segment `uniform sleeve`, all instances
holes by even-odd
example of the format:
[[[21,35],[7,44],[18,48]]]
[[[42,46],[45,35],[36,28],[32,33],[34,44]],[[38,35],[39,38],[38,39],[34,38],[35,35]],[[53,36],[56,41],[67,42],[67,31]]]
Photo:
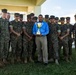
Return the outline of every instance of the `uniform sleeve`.
[[[10,29],[11,28],[13,28],[13,25],[11,21],[9,24]]]
[[[71,25],[72,31],[73,32],[74,28],[73,30],[73,25]]]
[[[67,26],[67,31],[70,32],[70,29],[68,25]]]
[[[60,33],[61,31],[60,27],[61,26],[57,25],[57,32]]]
[[[22,25],[23,30],[24,29],[26,29],[26,24],[24,22]]]
[[[75,25],[74,23],[73,29],[75,30]]]

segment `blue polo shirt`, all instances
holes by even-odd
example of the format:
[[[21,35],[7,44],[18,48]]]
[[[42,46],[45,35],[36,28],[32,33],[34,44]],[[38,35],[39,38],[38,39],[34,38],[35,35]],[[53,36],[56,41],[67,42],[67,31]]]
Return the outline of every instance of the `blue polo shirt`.
[[[49,28],[47,23],[43,21],[41,22],[36,22],[33,27],[33,34],[36,35],[38,30],[38,25],[37,27],[38,23],[41,23],[41,27],[39,29],[42,36],[47,36],[45,35],[49,34]]]

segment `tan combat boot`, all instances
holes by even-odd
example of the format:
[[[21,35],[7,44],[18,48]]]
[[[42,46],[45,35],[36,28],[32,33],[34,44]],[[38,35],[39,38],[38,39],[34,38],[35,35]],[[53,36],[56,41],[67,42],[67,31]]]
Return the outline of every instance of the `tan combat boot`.
[[[65,61],[68,62],[69,62],[68,57],[65,57]]]
[[[3,59],[3,63],[7,65],[8,64],[10,63],[5,59]]]
[[[59,64],[59,63],[58,59],[55,59],[55,62],[58,66]]]
[[[32,58],[30,57],[29,56],[29,61],[32,62],[34,62]]]
[[[0,60],[0,68],[4,67],[5,65],[1,59]]]
[[[24,61],[25,65],[27,62],[27,58],[25,58]]]

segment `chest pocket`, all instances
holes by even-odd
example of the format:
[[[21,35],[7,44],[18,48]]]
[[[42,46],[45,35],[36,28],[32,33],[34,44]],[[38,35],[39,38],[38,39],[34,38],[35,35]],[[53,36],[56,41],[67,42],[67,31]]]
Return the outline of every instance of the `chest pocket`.
[[[21,31],[22,28],[20,23],[18,22],[14,22],[16,23],[12,23],[14,31],[18,32],[22,32]]]
[[[67,26],[65,25],[61,27],[61,34],[64,35],[67,33]]]
[[[9,28],[8,30],[9,26],[8,28],[8,21],[2,20],[1,23],[1,28],[0,26],[1,32],[5,32],[3,31],[8,32]]]
[[[53,34],[57,34],[57,27],[55,25],[51,25],[51,33]]]
[[[32,23],[26,23],[26,30],[30,35],[32,33],[32,29],[33,27]]]

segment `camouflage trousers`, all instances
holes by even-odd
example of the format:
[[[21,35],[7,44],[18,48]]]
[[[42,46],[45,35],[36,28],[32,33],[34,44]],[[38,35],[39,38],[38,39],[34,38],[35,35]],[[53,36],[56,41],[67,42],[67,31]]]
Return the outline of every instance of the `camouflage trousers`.
[[[9,45],[9,40],[0,39],[0,58],[2,59],[6,59],[8,57]]]
[[[15,57],[13,58],[20,57],[21,56],[22,48],[22,37],[17,37],[19,38],[13,37],[11,37],[11,46],[12,48],[11,57]]]
[[[69,49],[68,54],[70,57],[72,54],[72,44],[73,40],[71,39],[69,40],[68,41],[68,45]],[[64,55],[67,53],[63,52],[63,56]],[[65,51],[65,50],[64,49],[64,51]]]
[[[58,40],[50,40],[49,43],[49,54],[50,58],[59,59],[59,55],[58,50],[59,46],[58,45]]]
[[[66,58],[67,56],[68,58],[69,52],[68,40],[66,39],[62,39],[64,40],[59,40],[59,56],[61,52],[61,48],[63,45],[63,54]]]
[[[27,41],[29,40],[23,39],[23,51],[22,56],[23,58],[32,57],[33,44],[33,40]]]
[[[69,51],[69,55],[72,55],[72,45],[73,39],[72,39],[68,41]]]

